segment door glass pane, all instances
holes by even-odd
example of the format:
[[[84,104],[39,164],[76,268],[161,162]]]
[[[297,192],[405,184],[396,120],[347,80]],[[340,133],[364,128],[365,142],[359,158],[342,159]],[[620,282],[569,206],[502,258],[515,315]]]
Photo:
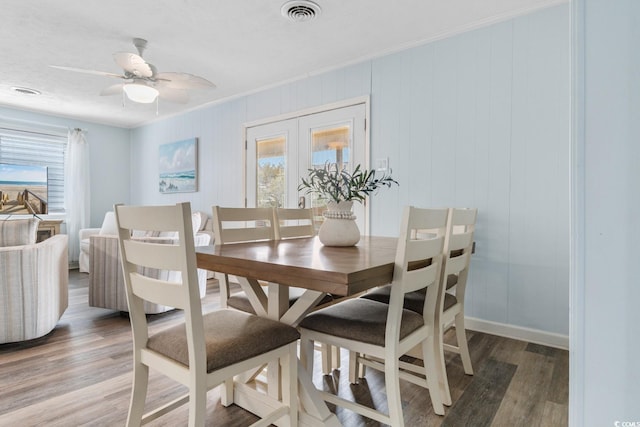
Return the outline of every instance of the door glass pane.
[[[303,207],[314,208],[318,227],[323,220],[322,213],[326,208],[326,202],[320,203],[298,189],[301,179],[308,176],[308,169],[322,167],[327,161],[352,170],[358,163],[366,167],[366,131],[365,126],[366,104],[362,103],[281,120],[270,121],[252,126],[246,127],[246,182],[245,197],[247,207],[263,207],[278,206],[290,208]],[[364,204],[354,204],[354,213],[359,228],[367,235],[367,212]]]
[[[285,136],[279,136],[256,140],[257,160],[257,194],[256,207],[282,207],[287,206],[285,181],[286,173],[286,140]]]
[[[311,143],[312,149],[311,158],[312,168],[323,168],[326,163],[335,163],[339,170],[345,168],[350,170],[350,160],[352,133],[352,128],[351,123],[341,123],[341,124],[322,127],[311,129]],[[322,214],[326,209],[326,200],[320,200],[314,194],[310,201],[314,211],[315,220],[318,225],[324,220]]]

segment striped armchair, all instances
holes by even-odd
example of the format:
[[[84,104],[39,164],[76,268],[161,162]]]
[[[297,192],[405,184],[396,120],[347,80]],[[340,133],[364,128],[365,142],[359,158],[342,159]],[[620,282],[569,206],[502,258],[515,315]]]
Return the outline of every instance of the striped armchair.
[[[39,219],[35,218],[28,219],[15,219],[0,221],[0,344],[30,340],[41,337],[53,330],[68,305],[68,236],[59,234],[39,243],[35,243]]]
[[[93,235],[90,237],[89,254],[90,269],[89,276],[89,293],[88,300],[89,306],[104,308],[125,312],[129,312],[126,295],[123,272],[120,259],[118,240],[116,235]],[[177,281],[179,272],[160,270],[143,271],[144,275],[163,280]],[[146,314],[156,314],[168,311],[175,308],[156,304],[145,301],[144,310]],[[211,235],[206,232],[197,232],[194,237],[195,246],[205,246],[211,244]],[[198,268],[198,280],[201,297],[205,296],[208,272]],[[133,238],[148,241],[152,241],[161,244],[173,244],[173,236],[158,236],[156,237],[141,237]]]

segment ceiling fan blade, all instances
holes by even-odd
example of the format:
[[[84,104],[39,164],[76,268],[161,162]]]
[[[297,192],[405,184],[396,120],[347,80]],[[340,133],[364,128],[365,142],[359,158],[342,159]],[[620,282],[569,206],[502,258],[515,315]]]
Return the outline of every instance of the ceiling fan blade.
[[[136,54],[125,52],[120,52],[113,54],[114,60],[117,64],[127,72],[132,74],[138,77],[149,77],[153,76],[153,71],[151,67],[143,58]]]
[[[100,93],[101,96],[119,95],[122,94],[124,83],[119,83],[121,84],[115,84],[104,88]]]
[[[186,73],[170,72],[162,72],[155,76],[156,80],[164,86],[176,89],[187,89],[210,88],[216,88],[215,84],[201,77]]]
[[[156,86],[156,89],[158,89],[159,95],[160,98],[168,101],[182,104],[186,104],[189,100],[189,95],[185,90],[181,89],[169,88],[171,87]]]
[[[50,67],[67,71],[79,72],[81,73],[97,75],[118,78],[124,78],[122,75],[100,71],[83,69],[71,67],[58,66],[54,65],[50,65]]]

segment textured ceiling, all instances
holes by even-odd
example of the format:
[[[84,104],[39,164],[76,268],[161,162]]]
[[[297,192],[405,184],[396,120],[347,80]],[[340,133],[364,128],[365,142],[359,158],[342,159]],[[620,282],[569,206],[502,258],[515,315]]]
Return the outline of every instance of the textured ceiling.
[[[131,127],[281,83],[388,53],[566,1],[557,0],[316,0],[322,9],[321,15],[312,21],[297,24],[286,19],[279,13],[284,0],[3,0],[0,33],[0,105],[8,107],[124,127]],[[190,100],[186,105],[160,100],[157,116],[155,104],[124,103],[121,96],[99,96],[101,89],[120,81],[114,78],[54,69],[50,65],[88,69],[121,74],[121,69],[114,63],[112,54],[120,51],[136,52],[131,41],[136,36],[150,41],[143,57],[161,72],[185,72],[204,77],[217,85],[215,90],[190,91]],[[20,94],[10,89],[15,86],[33,88],[43,93],[39,96]]]

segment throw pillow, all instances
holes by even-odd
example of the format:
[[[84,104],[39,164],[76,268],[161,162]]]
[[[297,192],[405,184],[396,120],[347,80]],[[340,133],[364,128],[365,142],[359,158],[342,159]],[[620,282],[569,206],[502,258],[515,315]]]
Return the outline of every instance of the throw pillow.
[[[118,235],[118,231],[116,222],[115,213],[112,211],[108,211],[105,215],[99,234],[102,235]]]
[[[36,243],[37,237],[37,232],[40,219],[33,217],[34,218],[22,219],[18,219],[0,220],[0,247],[19,246],[32,244]]]
[[[196,211],[192,213],[192,223],[194,235],[199,231],[203,230],[205,227],[206,223],[208,219],[207,215],[203,212],[199,211]]]

